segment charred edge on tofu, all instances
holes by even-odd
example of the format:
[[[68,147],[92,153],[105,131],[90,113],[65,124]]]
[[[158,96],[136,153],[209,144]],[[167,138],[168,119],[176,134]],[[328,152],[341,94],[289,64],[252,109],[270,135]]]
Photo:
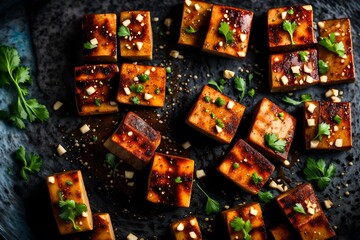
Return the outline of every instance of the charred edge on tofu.
[[[109,227],[109,222],[101,217],[100,215],[94,215],[93,218],[93,223],[94,229],[95,231],[99,229],[100,230],[107,230]],[[94,232],[93,234],[95,237],[96,232]]]
[[[176,206],[180,204],[179,199],[181,199],[181,195],[191,195],[191,190],[193,177],[192,173],[179,175],[176,170],[187,164],[188,160],[179,158],[175,159],[171,157],[167,156],[161,156],[161,158],[167,161],[171,168],[166,170],[165,174],[160,174],[158,171],[154,170],[151,173],[150,180],[149,191],[157,193],[159,197],[159,203],[160,203],[172,206]],[[180,176],[183,181],[180,183],[176,183],[174,179]],[[157,168],[162,168],[167,167],[162,164],[158,164]],[[190,169],[190,166],[185,167]]]
[[[297,26],[299,26],[299,24],[307,24],[306,33],[301,36],[300,39],[304,44],[309,44],[313,43],[313,30],[312,23],[313,25],[312,16],[312,11],[307,10],[305,9],[301,6],[294,6],[284,9],[284,11],[287,11],[291,9],[295,10],[293,14],[287,14],[285,19],[283,21],[287,20],[291,22],[295,21]],[[275,25],[271,24],[271,20],[270,20],[268,28],[269,34],[269,42],[273,43],[274,45],[278,45],[281,40],[281,38],[279,32],[285,32],[285,30],[283,30],[282,23],[277,25]],[[297,31],[295,30],[294,34],[293,32],[294,39],[296,39]],[[280,10],[281,9],[277,10],[278,14],[281,14]],[[307,37],[304,36],[309,36]]]
[[[351,116],[350,114],[350,110],[349,106],[347,102],[337,103],[323,101],[318,104],[320,104],[320,108],[319,121],[320,123],[323,122],[333,125],[334,125],[334,121],[333,119],[335,115],[339,115],[341,117],[342,121],[342,122],[346,122],[350,121]]]
[[[83,42],[89,41],[90,40],[94,38],[94,32],[99,31],[101,36],[102,36],[108,41],[105,43],[99,43],[100,47],[102,45],[110,46],[108,45],[114,46],[111,52],[111,56],[115,56],[117,52],[117,45],[116,34],[114,34],[110,36],[108,32],[111,32],[110,28],[110,24],[108,19],[104,19],[104,22],[100,22],[102,23],[96,21],[96,16],[92,14],[90,15],[85,15],[83,19]],[[97,51],[97,47],[92,49],[84,49],[86,54],[90,54],[93,52]]]
[[[153,129],[153,128],[140,118],[138,117],[133,114],[128,114],[128,115],[125,122],[124,123],[129,125],[137,130],[146,136],[151,141],[156,141],[159,137],[159,133]]]
[[[91,66],[85,66],[76,68],[75,74],[75,78],[76,78],[84,74],[89,76],[89,78],[91,78],[97,76],[98,74],[102,74],[107,77],[110,78],[111,78],[118,72],[118,68],[116,64],[110,64],[108,65],[95,65],[95,67],[90,65]]]
[[[59,191],[62,192],[62,193],[64,200],[71,199],[75,201],[76,202],[78,202],[77,199],[81,199],[81,193],[80,191],[76,191],[75,196],[71,194],[71,190],[72,186],[77,184],[79,181],[78,173],[77,172],[73,172],[66,175],[66,180],[65,180],[64,175],[56,175],[55,178],[55,184],[59,187]],[[70,179],[73,183],[73,185],[69,185],[65,182]],[[66,181],[59,182],[60,180],[64,180]],[[56,206],[58,206],[58,204],[56,201]]]
[[[326,228],[326,232],[331,233],[335,232],[334,231],[332,227],[329,223],[324,214],[320,214],[320,215],[314,218],[309,220],[308,224],[311,225],[313,229],[321,229],[325,227]],[[304,235],[306,235],[306,231],[305,230]]]

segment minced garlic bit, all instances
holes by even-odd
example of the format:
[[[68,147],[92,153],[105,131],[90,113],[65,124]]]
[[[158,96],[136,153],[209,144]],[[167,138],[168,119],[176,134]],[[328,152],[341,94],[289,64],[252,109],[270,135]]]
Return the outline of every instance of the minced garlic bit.
[[[234,77],[235,74],[236,73],[230,70],[226,69],[225,71],[224,69],[223,76],[225,79],[232,79],[230,78]]]
[[[336,96],[332,96],[331,98],[332,102],[341,102],[341,98],[340,98]]]
[[[56,111],[60,109],[63,105],[63,103],[59,101],[56,101],[53,106],[53,110]]]
[[[241,57],[245,57],[246,56],[245,52],[241,51],[237,52],[238,56]]]
[[[284,19],[285,19],[287,15],[287,11],[285,11],[281,13],[281,18]]]
[[[153,95],[146,93],[144,95],[144,99],[147,100],[149,100],[153,98]]]
[[[324,199],[324,204],[327,209],[329,209],[334,205],[332,201],[327,199],[325,201]]]
[[[246,40],[247,36],[247,35],[242,33],[241,32],[240,37],[241,42],[244,42]]]
[[[189,236],[193,239],[196,239],[197,237],[196,233],[194,231],[190,231],[192,232],[189,232]]]
[[[328,79],[329,78],[325,75],[321,75],[323,76],[320,76],[320,82],[322,83],[326,83]]]
[[[136,42],[137,49],[140,51],[141,50],[143,46],[143,42]]]
[[[291,69],[293,74],[299,74],[300,72],[300,66],[292,66]]]
[[[138,240],[138,237],[131,233],[130,232],[127,236],[127,240]]]
[[[96,91],[96,89],[92,86],[91,86],[87,88],[86,91],[88,95],[91,95],[95,93]]]
[[[144,18],[141,14],[138,14],[136,18],[136,19],[138,22],[142,22]]]
[[[82,212],[82,217],[86,218],[87,216],[88,218],[88,213],[86,212]]]
[[[215,126],[216,128],[217,133],[220,133],[224,130],[222,128],[217,125]]]
[[[287,160],[286,160],[283,162],[285,166],[289,166],[290,164],[291,163]]]
[[[130,95],[131,93],[130,89],[128,87],[124,87],[124,91],[126,95]]]
[[[80,132],[83,134],[84,134],[90,131],[90,129],[89,125],[85,124],[80,128]]]
[[[339,148],[343,146],[343,141],[340,137],[340,139],[336,139],[335,142],[335,147],[338,147]]]
[[[93,45],[97,45],[98,44],[98,40],[95,38],[94,38],[90,40],[90,43]]]
[[[184,230],[184,226],[183,223],[179,223],[181,224],[178,224],[177,229],[176,227],[177,231],[183,231]]]
[[[311,118],[309,119],[307,119],[307,125],[310,127],[317,125],[315,123],[315,119]]]
[[[205,177],[206,175],[205,171],[202,169],[200,169],[196,171],[196,178],[199,179]]]
[[[190,225],[193,226],[197,225],[196,224],[196,220],[195,219],[191,219],[190,221]]]
[[[60,156],[66,153],[67,151],[66,150],[62,145],[58,144],[57,149],[58,155]]]
[[[311,113],[313,113],[316,108],[316,105],[315,105],[311,103],[310,103],[307,108],[307,110]]]
[[[287,75],[283,75],[281,78],[281,80],[283,84],[283,85],[287,85],[288,83],[289,82],[287,77],[285,76]]]
[[[55,177],[54,176],[50,176],[49,178],[48,176],[48,182],[52,184],[56,183],[55,182]]]
[[[166,18],[164,21],[164,25],[168,28],[170,28],[171,24],[172,24],[173,20],[172,18]]]
[[[235,105],[236,104],[232,101],[229,101],[227,105],[227,109],[231,110]]]
[[[258,212],[258,210],[253,208],[254,207],[250,207],[250,214],[254,216],[257,216]]]
[[[185,0],[185,4],[188,6],[191,6],[191,0]]]
[[[122,24],[123,25],[126,27],[131,23],[130,19],[127,19],[123,21]]]
[[[322,22],[318,22],[318,27],[322,29],[323,27],[324,29],[325,23],[321,21]]]
[[[320,142],[319,140],[311,140],[310,143],[310,148],[317,148]]]
[[[178,58],[179,54],[179,51],[175,50],[172,50],[169,55],[174,58]]]
[[[132,179],[134,176],[134,172],[133,171],[129,171],[125,170],[125,178],[128,179]]]
[[[182,146],[184,149],[187,149],[191,147],[191,143],[188,141],[187,141],[183,143]]]

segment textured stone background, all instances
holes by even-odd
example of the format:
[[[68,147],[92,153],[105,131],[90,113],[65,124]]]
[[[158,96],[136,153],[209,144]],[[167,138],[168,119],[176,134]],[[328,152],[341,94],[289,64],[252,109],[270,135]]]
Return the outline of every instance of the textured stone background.
[[[21,131],[1,121],[0,126],[0,222],[0,233],[7,239],[59,239],[50,208],[44,177],[51,173],[78,168],[82,169],[93,211],[104,211],[110,213],[118,238],[123,240],[130,231],[146,239],[170,239],[169,223],[186,215],[197,215],[205,239],[224,239],[218,217],[212,215],[209,221],[204,221],[204,197],[195,186],[190,209],[176,209],[153,205],[144,201],[144,188],[148,169],[136,174],[137,189],[130,198],[119,179],[114,179],[120,187],[110,188],[108,182],[102,180],[105,169],[101,167],[104,155],[88,155],[82,159],[82,153],[91,152],[92,146],[88,145],[88,139],[79,137],[86,145],[81,151],[73,147],[77,128],[86,122],[97,127],[97,134],[102,137],[94,147],[101,149],[101,141],[115,128],[111,121],[119,121],[123,113],[129,110],[135,110],[172,141],[164,140],[158,151],[182,155],[174,150],[183,142],[190,139],[192,143],[191,151],[182,153],[191,157],[196,161],[196,169],[204,168],[208,176],[200,182],[211,196],[219,200],[222,205],[234,206],[240,203],[257,199],[248,195],[218,174],[215,169],[231,145],[221,145],[207,139],[184,125],[186,115],[202,87],[210,78],[219,79],[225,68],[235,70],[239,67],[262,72],[264,77],[257,76],[251,86],[256,88],[257,94],[254,99],[246,98],[241,102],[248,108],[235,139],[242,138],[247,134],[253,107],[262,97],[266,96],[300,119],[301,107],[294,107],[283,104],[280,100],[283,94],[270,94],[268,90],[267,77],[266,21],[265,14],[269,7],[307,3],[303,1],[227,1],[223,0],[216,3],[245,8],[255,12],[250,42],[255,48],[249,50],[246,60],[242,62],[212,56],[195,49],[184,48],[177,45],[178,32],[182,6],[180,0],[124,1],[77,1],[66,0],[4,1],[0,5],[0,44],[14,46],[19,50],[23,64],[31,67],[34,83],[30,89],[31,95],[37,98],[49,108],[51,117],[48,122],[34,124]],[[80,118],[75,111],[72,74],[74,66],[83,64],[81,60],[81,16],[86,13],[118,12],[138,9],[150,10],[153,17],[159,17],[160,21],[153,24],[155,50],[153,61],[144,64],[171,64],[174,72],[168,77],[168,86],[174,89],[174,95],[167,95],[167,103],[164,109],[121,108],[121,113],[105,117],[90,117]],[[332,225],[337,226],[338,239],[359,239],[360,218],[359,173],[360,169],[359,152],[359,84],[358,80],[355,84],[343,84],[335,87],[345,92],[343,100],[352,102],[354,147],[348,152],[305,152],[301,144],[302,136],[299,127],[292,149],[293,156],[298,155],[301,160],[290,169],[278,167],[272,178],[284,174],[290,187],[305,181],[301,173],[307,156],[322,157],[328,162],[335,161],[337,168],[336,176],[327,189],[322,192],[316,191],[320,201],[329,198],[336,204],[331,210],[324,210]],[[360,67],[360,5],[357,0],[339,1],[322,0],[313,2],[315,20],[347,17],[351,18],[356,67]],[[13,152],[22,144],[27,150],[38,153],[45,162],[39,175],[31,175],[28,182],[22,181],[19,175],[19,165],[13,158]],[[305,92],[312,92],[314,99],[321,100],[328,87],[317,86],[296,93],[295,98]],[[4,89],[0,89],[0,109],[6,108],[14,96]],[[160,33],[164,28],[162,22],[167,16],[174,19],[169,36],[161,37]],[[55,156],[55,147],[60,142],[70,150],[63,158]],[[185,60],[175,60],[167,55],[173,49],[178,49]],[[60,111],[54,112],[51,105],[58,100],[64,102],[64,106]],[[271,224],[272,216],[269,206],[263,206],[267,223]],[[237,98],[237,94],[229,83],[224,94]],[[162,124],[150,119],[157,114],[166,123]],[[189,94],[179,91],[179,85],[192,90]],[[236,72],[239,76],[247,77],[246,73]],[[349,198],[344,195],[345,191],[351,192]],[[350,161],[354,162],[354,166],[347,166]],[[276,197],[278,192],[271,190]]]

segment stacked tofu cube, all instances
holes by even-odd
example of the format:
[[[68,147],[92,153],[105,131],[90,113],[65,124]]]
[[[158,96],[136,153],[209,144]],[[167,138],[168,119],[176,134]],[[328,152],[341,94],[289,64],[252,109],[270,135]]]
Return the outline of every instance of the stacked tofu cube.
[[[120,77],[119,87],[117,95],[117,102],[125,104],[138,105],[154,107],[163,107],[165,102],[166,72],[165,68],[162,67],[146,66],[124,63],[121,68]]]
[[[119,70],[118,66],[115,64],[100,64],[98,65],[90,65],[75,67],[74,75],[75,81],[75,86],[76,100],[78,112],[80,116],[86,115],[90,115],[110,113],[114,113],[118,112],[118,105],[116,101],[116,89],[114,87]]]
[[[200,240],[202,239],[201,231],[196,217],[192,216],[182,219],[171,224],[172,239],[175,240],[191,240],[195,239]]]
[[[239,125],[245,110],[245,106],[244,106],[212,88],[208,86],[204,86],[202,91],[197,101],[189,113],[186,122],[190,126],[211,138],[219,142],[229,144],[233,138]]]
[[[314,191],[311,186],[308,182],[307,184],[303,184],[284,193],[278,196],[276,200],[282,210],[292,225],[297,231],[301,239],[305,240],[309,239],[328,239],[333,237],[336,235],[333,229],[322,210]],[[304,211],[303,213],[298,212],[294,210],[294,206],[298,206],[301,205]]]
[[[306,149],[333,150],[344,150],[352,148],[352,137],[351,114],[351,102],[332,102],[324,101],[320,102],[314,101],[305,102],[304,109],[304,119],[305,139]],[[329,130],[328,135],[317,136],[319,128],[321,124]]]
[[[161,137],[160,133],[155,130],[141,118],[136,114],[130,111],[123,119],[116,131],[108,138],[104,145],[108,150],[120,158],[136,169],[139,170],[143,168],[148,165],[152,158],[158,146],[160,145]]]
[[[267,159],[243,140],[239,139],[238,141],[230,151],[220,165],[219,164],[218,171],[220,172],[226,177],[242,188],[244,190],[251,194],[257,194],[267,181],[271,175],[275,168]],[[253,177],[255,174],[262,181],[254,181]]]
[[[157,153],[155,153],[153,161],[148,180],[147,200],[154,203],[177,207],[189,207],[190,205],[191,196],[193,180],[194,164],[194,160],[182,157]]]
[[[113,228],[110,216],[108,213],[107,213],[98,212],[93,214],[93,230],[91,231],[81,233],[74,236],[74,240],[87,240],[91,239],[102,240],[114,240],[116,239]]]

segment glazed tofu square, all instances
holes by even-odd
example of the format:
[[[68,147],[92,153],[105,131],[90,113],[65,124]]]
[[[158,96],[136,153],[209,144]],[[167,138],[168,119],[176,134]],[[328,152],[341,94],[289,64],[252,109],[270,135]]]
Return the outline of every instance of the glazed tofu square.
[[[324,214],[319,203],[311,184],[307,183],[301,185],[286,192],[278,196],[276,199],[277,202],[287,217],[290,222],[297,231],[302,239],[327,239],[335,236],[336,235],[330,224]]]
[[[88,240],[92,239],[101,240],[116,240],[111,221],[110,216],[108,213],[94,213],[93,216],[93,225],[94,227],[92,231],[90,231],[78,235],[79,239],[77,240]]]
[[[229,144],[233,139],[245,110],[245,106],[240,104],[212,88],[206,85],[205,85],[197,101],[189,113],[186,122],[190,126],[202,133],[215,140],[222,143]]]
[[[346,150],[352,148],[352,133],[351,102],[332,102],[324,101],[320,102],[314,101],[310,101],[304,103],[304,128],[306,149],[333,150]]]
[[[161,136],[159,132],[155,130],[141,118],[133,112],[128,112],[126,116],[123,119],[116,131],[112,135],[103,145],[111,152],[123,160],[136,169],[140,170],[148,165],[161,141]]]
[[[247,204],[238,206],[234,208],[221,212],[221,217],[226,227],[227,231],[229,235],[229,239],[233,240],[244,239],[244,235],[243,230],[237,227],[241,227],[241,223],[245,223],[245,225],[251,226],[251,230],[248,233],[251,239],[263,240],[267,240],[267,236],[264,222],[263,220],[261,207],[259,203],[249,203]]]
[[[243,9],[225,6],[214,5],[212,9],[211,17],[209,26],[203,46],[202,50],[206,52],[228,58],[243,59],[246,57],[249,42],[251,26],[252,26],[253,12]]]
[[[186,218],[175,222],[171,224],[172,239],[175,240],[191,240],[196,239],[201,240],[202,238],[201,231],[197,220],[196,217],[192,216],[187,218]]]
[[[249,134],[247,138],[247,142],[260,152],[269,158],[277,160],[281,162],[285,165],[288,165],[287,157],[294,137],[296,123],[296,119],[267,98],[263,98],[258,104]]]
[[[319,83],[317,49],[308,49],[303,51],[289,52],[270,55],[269,60],[269,72],[270,92],[284,92],[293,91],[309,87],[318,83]]]
[[[152,29],[151,24],[150,11],[125,11],[120,13],[120,26],[118,29],[119,44],[120,48],[120,53],[121,57],[134,61],[148,60],[152,60],[153,42]]]
[[[92,115],[114,113],[118,112],[118,105],[116,101],[116,82],[115,76],[118,76],[119,69],[116,64],[102,64],[98,65],[90,65],[75,67],[74,75],[75,81],[75,91],[77,107],[79,115],[83,116],[86,115]]]
[[[88,231],[93,229],[93,221],[92,214],[87,194],[81,172],[80,170],[73,170],[49,175],[46,179],[53,212],[60,234],[69,234],[79,232]],[[69,206],[69,204],[74,205],[78,211],[76,212],[74,222],[67,218],[62,214]]]
[[[276,8],[269,9],[267,13],[268,35],[268,43],[270,51],[284,51],[304,49],[311,47],[317,43],[313,26],[313,9],[311,5],[303,5],[301,6],[292,6]]]
[[[153,161],[148,180],[147,200],[153,203],[166,205],[176,207],[189,207],[190,205],[194,167],[194,160],[182,157],[155,153]]]
[[[145,66],[134,64],[124,63],[121,68],[120,77],[119,87],[117,95],[117,101],[120,103],[134,105],[139,105],[153,107],[163,107],[165,102],[166,82],[166,71],[164,67]]]
[[[84,15],[82,23],[83,43],[83,55],[85,61],[100,62],[117,62],[117,40],[116,29],[117,19],[116,14],[88,14]]]
[[[217,170],[240,187],[245,191],[251,194],[257,194],[264,185],[268,180],[275,168],[267,159],[243,140],[239,139],[238,141],[230,151],[220,165]]]
[[[204,42],[207,30],[209,25],[212,7],[212,4],[201,1],[197,1],[185,0],[183,6],[182,20],[181,24],[180,33],[178,44],[196,47],[201,48]]]
[[[319,56],[319,60],[323,61],[327,67],[323,67],[321,73],[320,79],[321,84],[326,84],[347,83],[355,81],[355,68],[351,29],[350,19],[346,18],[342,19],[338,19],[328,20],[318,22],[318,26],[319,34],[320,38],[318,46]],[[337,46],[338,51],[334,52],[325,47],[329,39],[333,43],[328,46]],[[325,46],[322,44],[325,43]]]

